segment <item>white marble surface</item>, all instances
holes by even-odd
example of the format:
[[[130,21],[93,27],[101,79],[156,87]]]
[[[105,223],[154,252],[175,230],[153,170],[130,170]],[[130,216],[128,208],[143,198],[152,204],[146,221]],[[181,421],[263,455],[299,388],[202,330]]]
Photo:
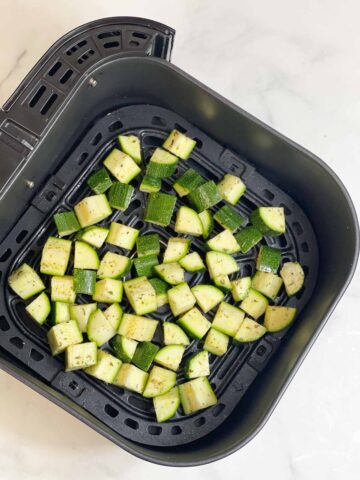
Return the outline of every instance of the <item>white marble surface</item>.
[[[53,41],[72,28],[89,20],[112,15],[133,15],[157,19],[177,29],[173,62],[255,115],[325,159],[344,181],[358,209],[360,205],[359,177],[360,173],[360,32],[359,28],[360,6],[358,0],[315,0],[289,1],[223,0],[219,2],[200,0],[165,1],[111,0],[0,0],[2,24],[0,31],[0,102],[5,100],[34,63]],[[360,369],[360,322],[360,277],[358,273],[273,415],[260,434],[247,446],[230,457],[211,465],[185,471],[150,465],[127,454],[60,409],[4,373],[0,373],[0,480],[84,478],[88,480],[127,478],[150,479],[180,478],[216,480],[236,471],[244,478],[275,478],[279,480],[324,478],[331,480],[360,478]]]

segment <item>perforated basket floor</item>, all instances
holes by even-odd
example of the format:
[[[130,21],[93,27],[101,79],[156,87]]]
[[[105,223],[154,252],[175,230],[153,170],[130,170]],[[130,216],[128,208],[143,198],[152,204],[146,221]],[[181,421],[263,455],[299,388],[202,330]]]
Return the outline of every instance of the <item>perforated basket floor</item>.
[[[39,264],[42,247],[49,235],[57,233],[51,216],[57,211],[73,207],[79,200],[91,193],[85,181],[89,173],[100,164],[108,151],[114,147],[118,133],[133,133],[140,136],[143,149],[143,158],[148,159],[154,147],[160,146],[170,130],[176,128],[197,139],[197,145],[188,162],[180,162],[177,173],[163,183],[163,190],[171,193],[173,180],[190,165],[206,178],[219,181],[226,171],[242,176],[247,186],[247,192],[235,208],[246,218],[257,205],[269,205],[284,206],[288,233],[276,238],[266,238],[266,243],[282,248],[282,261],[299,260],[303,266],[306,274],[305,288],[297,295],[289,300],[283,292],[275,304],[296,306],[299,311],[293,329],[301,320],[301,311],[312,294],[316,280],[318,263],[317,244],[311,225],[301,209],[289,196],[258,173],[246,159],[237,156],[171,111],[151,105],[135,105],[121,108],[101,117],[78,142],[77,146],[56,172],[49,172],[52,176],[39,194],[35,198],[15,227],[3,241],[0,248],[1,290],[3,309],[0,319],[0,346],[15,356],[56,389],[69,397],[116,432],[139,443],[166,447],[188,443],[202,437],[217,427],[233,411],[251,384],[267,365],[281,343],[286,341],[286,331],[267,335],[256,343],[238,346],[232,345],[224,357],[211,356],[211,382],[219,401],[214,407],[185,417],[180,411],[173,419],[161,425],[156,423],[152,402],[136,394],[95,380],[81,372],[64,373],[62,357],[52,358],[45,338],[48,326],[39,326],[26,315],[24,302],[14,296],[7,286],[7,275],[24,261],[37,268]],[[144,222],[142,217],[146,194],[138,191],[126,213],[116,212],[105,223],[116,220],[141,229],[142,233],[158,232],[164,244],[167,238],[174,235],[173,224],[165,229]],[[256,248],[247,253],[234,255],[241,269],[234,277],[254,274],[255,268]],[[207,273],[187,274],[189,285],[207,282]],[[150,316],[161,322],[173,318],[167,306]],[[192,239],[192,249],[204,253],[204,245],[202,239]],[[201,349],[201,342],[193,342],[186,350],[185,359],[197,349]],[[155,342],[161,340],[161,327],[154,338]],[[89,298],[78,296],[77,302],[87,302]],[[184,378],[181,371],[177,377],[180,384]],[[141,178],[131,182],[138,187]],[[185,203],[178,198],[177,207]],[[231,295],[227,295],[226,300],[232,302]],[[129,307],[124,300],[125,310]]]

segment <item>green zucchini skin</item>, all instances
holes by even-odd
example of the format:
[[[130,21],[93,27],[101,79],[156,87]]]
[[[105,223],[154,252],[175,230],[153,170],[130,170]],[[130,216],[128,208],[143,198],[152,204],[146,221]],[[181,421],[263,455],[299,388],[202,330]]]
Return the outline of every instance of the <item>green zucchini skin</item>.
[[[132,198],[135,190],[134,187],[128,184],[124,184],[120,182],[115,182],[111,187],[108,194],[109,203],[111,207],[122,211],[127,209],[130,204]]]
[[[144,220],[148,222],[163,226],[167,226],[170,224],[174,210],[176,202],[176,196],[163,193],[151,193],[148,198],[145,210]]]
[[[87,182],[88,186],[91,188],[94,193],[99,194],[105,193],[112,185],[112,181],[106,169],[103,167],[98,170],[94,172],[88,177]]]
[[[270,272],[276,274],[279,268],[281,260],[281,252],[279,249],[267,246],[261,246],[257,257],[256,266],[257,270],[264,272]]]
[[[63,212],[54,214],[54,219],[57,229],[59,236],[66,236],[78,231],[81,229],[78,219],[73,211]]]
[[[249,251],[262,240],[263,236],[262,233],[253,226],[247,226],[235,235],[235,237],[240,247],[240,251],[243,253],[247,253]]]
[[[216,183],[212,181],[208,181],[198,187],[189,193],[188,198],[189,202],[198,213],[199,213],[214,206],[219,203],[222,199],[217,189]]]
[[[187,195],[193,190],[205,182],[204,178],[199,175],[193,168],[189,168],[177,179],[173,186],[174,190],[176,191],[178,195],[182,197]]]
[[[132,358],[132,363],[144,371],[148,371],[156,355],[159,350],[158,346],[151,342],[146,341],[138,344],[138,345]]]
[[[139,188],[141,192],[152,193],[156,193],[160,191],[161,190],[162,182],[161,178],[155,178],[147,174],[145,174]]]
[[[136,241],[136,248],[138,257],[150,255],[159,255],[160,251],[160,240],[158,234],[154,233],[155,234],[150,234],[139,236]]]
[[[96,278],[96,271],[91,270],[74,269],[74,287],[76,294],[82,294],[93,295],[95,290]]]
[[[156,255],[152,254],[150,255],[144,256],[137,258],[133,259],[133,264],[136,271],[138,277],[146,276],[147,277],[151,277],[154,273],[154,269],[152,268],[160,262],[158,262],[158,258]]]
[[[215,213],[214,218],[222,227],[229,230],[233,232],[239,228],[244,222],[244,218],[232,208],[228,205],[224,205]]]

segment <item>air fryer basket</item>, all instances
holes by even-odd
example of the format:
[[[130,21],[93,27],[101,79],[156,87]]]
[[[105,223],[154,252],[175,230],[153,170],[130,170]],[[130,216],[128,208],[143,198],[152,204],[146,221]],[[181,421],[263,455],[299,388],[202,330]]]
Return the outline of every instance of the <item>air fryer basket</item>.
[[[4,228],[0,247],[2,312],[0,319],[0,346],[4,356],[3,367],[53,400],[132,453],[158,463],[184,465],[204,463],[226,455],[249,440],[270,413],[349,282],[355,267],[358,251],[358,227],[353,207],[341,183],[321,161],[231,104],[168,63],[174,32],[162,25],[142,19],[116,18],[91,23],[72,32],[55,44],[29,75],[5,106],[1,116],[0,139],[1,171],[0,219]],[[282,295],[278,302],[298,306],[298,320],[288,331],[266,336],[255,344],[231,348],[224,358],[213,358],[211,380],[219,399],[217,406],[189,416],[178,415],[167,424],[157,425],[150,402],[126,391],[102,384],[80,372],[64,373],[61,359],[51,357],[45,338],[45,329],[32,323],[24,313],[24,306],[8,290],[6,283],[8,273],[23,260],[37,266],[44,239],[54,231],[52,214],[59,209],[72,206],[88,192],[83,180],[114,144],[114,137],[120,133],[136,133],[141,137],[145,154],[160,143],[174,126],[199,140],[189,163],[209,178],[219,180],[226,171],[242,175],[248,187],[244,200],[238,206],[245,218],[256,205],[284,205],[289,233],[268,242],[282,247],[284,260],[297,258],[306,267],[306,289],[289,301]],[[113,217],[147,231],[157,231],[156,227],[143,224],[141,216],[144,194],[140,193],[125,213],[116,212]],[[254,268],[255,250],[237,257],[242,275],[251,274]],[[156,315],[162,321],[168,314],[166,310]],[[158,230],[164,240],[172,233]],[[200,249],[202,244],[194,240],[194,249]],[[171,182],[167,182],[164,189],[171,189]]]

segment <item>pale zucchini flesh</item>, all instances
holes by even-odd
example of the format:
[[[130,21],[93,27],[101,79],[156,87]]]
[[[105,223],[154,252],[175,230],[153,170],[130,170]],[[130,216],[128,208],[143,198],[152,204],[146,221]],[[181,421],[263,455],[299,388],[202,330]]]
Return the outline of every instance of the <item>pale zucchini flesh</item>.
[[[217,398],[207,378],[208,377],[201,377],[194,379],[180,385],[179,384],[179,389],[181,404],[185,414],[190,414],[208,407],[215,405],[217,402]]]
[[[27,264],[25,263],[18,268],[9,275],[8,279],[8,283],[12,290],[20,297],[25,300],[35,295],[45,289],[45,286],[42,280],[35,270]]]
[[[100,380],[110,384],[113,382],[117,375],[122,364],[121,360],[120,360],[107,352],[103,350],[98,350],[97,359],[96,364],[90,367],[85,369],[86,373]]]
[[[180,397],[178,387],[174,387],[168,392],[162,395],[155,397],[153,400],[154,407],[157,421],[160,423],[165,421],[173,417],[176,413],[180,405]]]
[[[196,299],[187,283],[182,283],[170,289],[167,292],[168,300],[170,308],[174,316],[178,316],[184,313],[192,308],[196,304]]]

